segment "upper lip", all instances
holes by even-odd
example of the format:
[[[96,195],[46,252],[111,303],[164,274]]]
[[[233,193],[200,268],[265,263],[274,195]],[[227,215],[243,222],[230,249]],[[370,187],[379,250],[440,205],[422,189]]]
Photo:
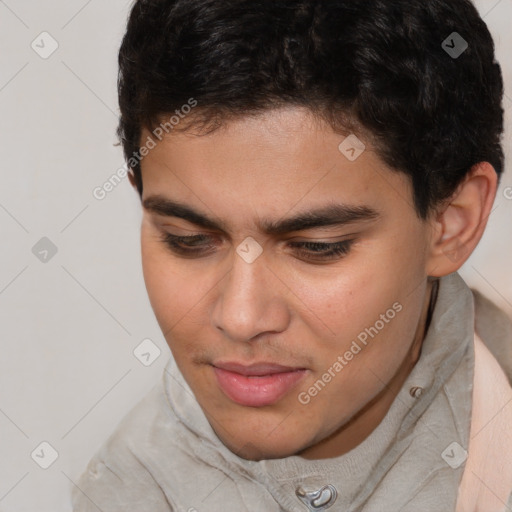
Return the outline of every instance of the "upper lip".
[[[279,364],[265,362],[255,363],[248,365],[232,362],[218,362],[213,364],[214,367],[236,373],[247,376],[259,376],[303,370],[305,368],[284,366]]]

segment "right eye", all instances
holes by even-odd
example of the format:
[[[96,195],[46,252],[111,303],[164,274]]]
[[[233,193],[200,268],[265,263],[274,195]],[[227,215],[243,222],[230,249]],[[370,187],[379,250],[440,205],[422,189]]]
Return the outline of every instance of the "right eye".
[[[180,256],[199,257],[206,252],[211,253],[211,250],[214,246],[212,242],[212,237],[205,235],[183,236],[178,236],[167,233],[163,233],[161,239],[172,252]]]

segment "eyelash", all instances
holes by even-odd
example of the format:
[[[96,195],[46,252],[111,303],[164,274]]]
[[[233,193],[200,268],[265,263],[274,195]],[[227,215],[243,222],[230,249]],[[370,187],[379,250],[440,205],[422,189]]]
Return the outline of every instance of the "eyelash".
[[[339,259],[348,254],[355,240],[346,240],[334,243],[312,242],[291,242],[290,246],[297,248],[299,256],[307,259],[329,261]],[[187,257],[198,257],[207,250],[215,245],[210,244],[202,248],[197,246],[203,242],[208,241],[210,237],[205,235],[185,236],[178,236],[165,233],[162,236],[162,241],[176,254]],[[182,246],[189,244],[188,248]]]

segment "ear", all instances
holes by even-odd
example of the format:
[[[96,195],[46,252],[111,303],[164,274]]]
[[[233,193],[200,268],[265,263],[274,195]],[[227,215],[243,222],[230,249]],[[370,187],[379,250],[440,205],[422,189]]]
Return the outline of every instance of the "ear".
[[[498,176],[492,165],[486,161],[475,165],[450,199],[446,201],[433,217],[431,221],[432,227],[432,235],[430,245],[430,253],[427,264],[427,275],[434,277],[442,277],[458,270],[468,258],[479,243],[485,229],[495,199],[498,182]]]
[[[134,173],[132,169],[130,169],[128,173],[128,177],[131,184],[134,189],[137,190],[137,186],[136,185]]]

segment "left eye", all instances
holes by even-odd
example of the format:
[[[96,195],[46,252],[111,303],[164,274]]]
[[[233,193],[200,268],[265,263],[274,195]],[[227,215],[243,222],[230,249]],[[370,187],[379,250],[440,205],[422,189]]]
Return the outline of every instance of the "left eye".
[[[348,254],[354,241],[355,240],[347,240],[333,243],[315,242],[292,242],[290,245],[298,248],[298,252],[304,259],[321,260],[330,260],[339,258]]]
[[[295,248],[298,254],[301,258],[314,261],[339,259],[347,254],[350,250],[354,240],[346,240],[333,243],[317,242],[290,242],[290,247]],[[192,257],[211,252],[215,247],[215,243],[213,238],[207,235],[182,236],[178,236],[168,233],[164,233],[162,237],[163,242],[175,253],[179,255]]]

